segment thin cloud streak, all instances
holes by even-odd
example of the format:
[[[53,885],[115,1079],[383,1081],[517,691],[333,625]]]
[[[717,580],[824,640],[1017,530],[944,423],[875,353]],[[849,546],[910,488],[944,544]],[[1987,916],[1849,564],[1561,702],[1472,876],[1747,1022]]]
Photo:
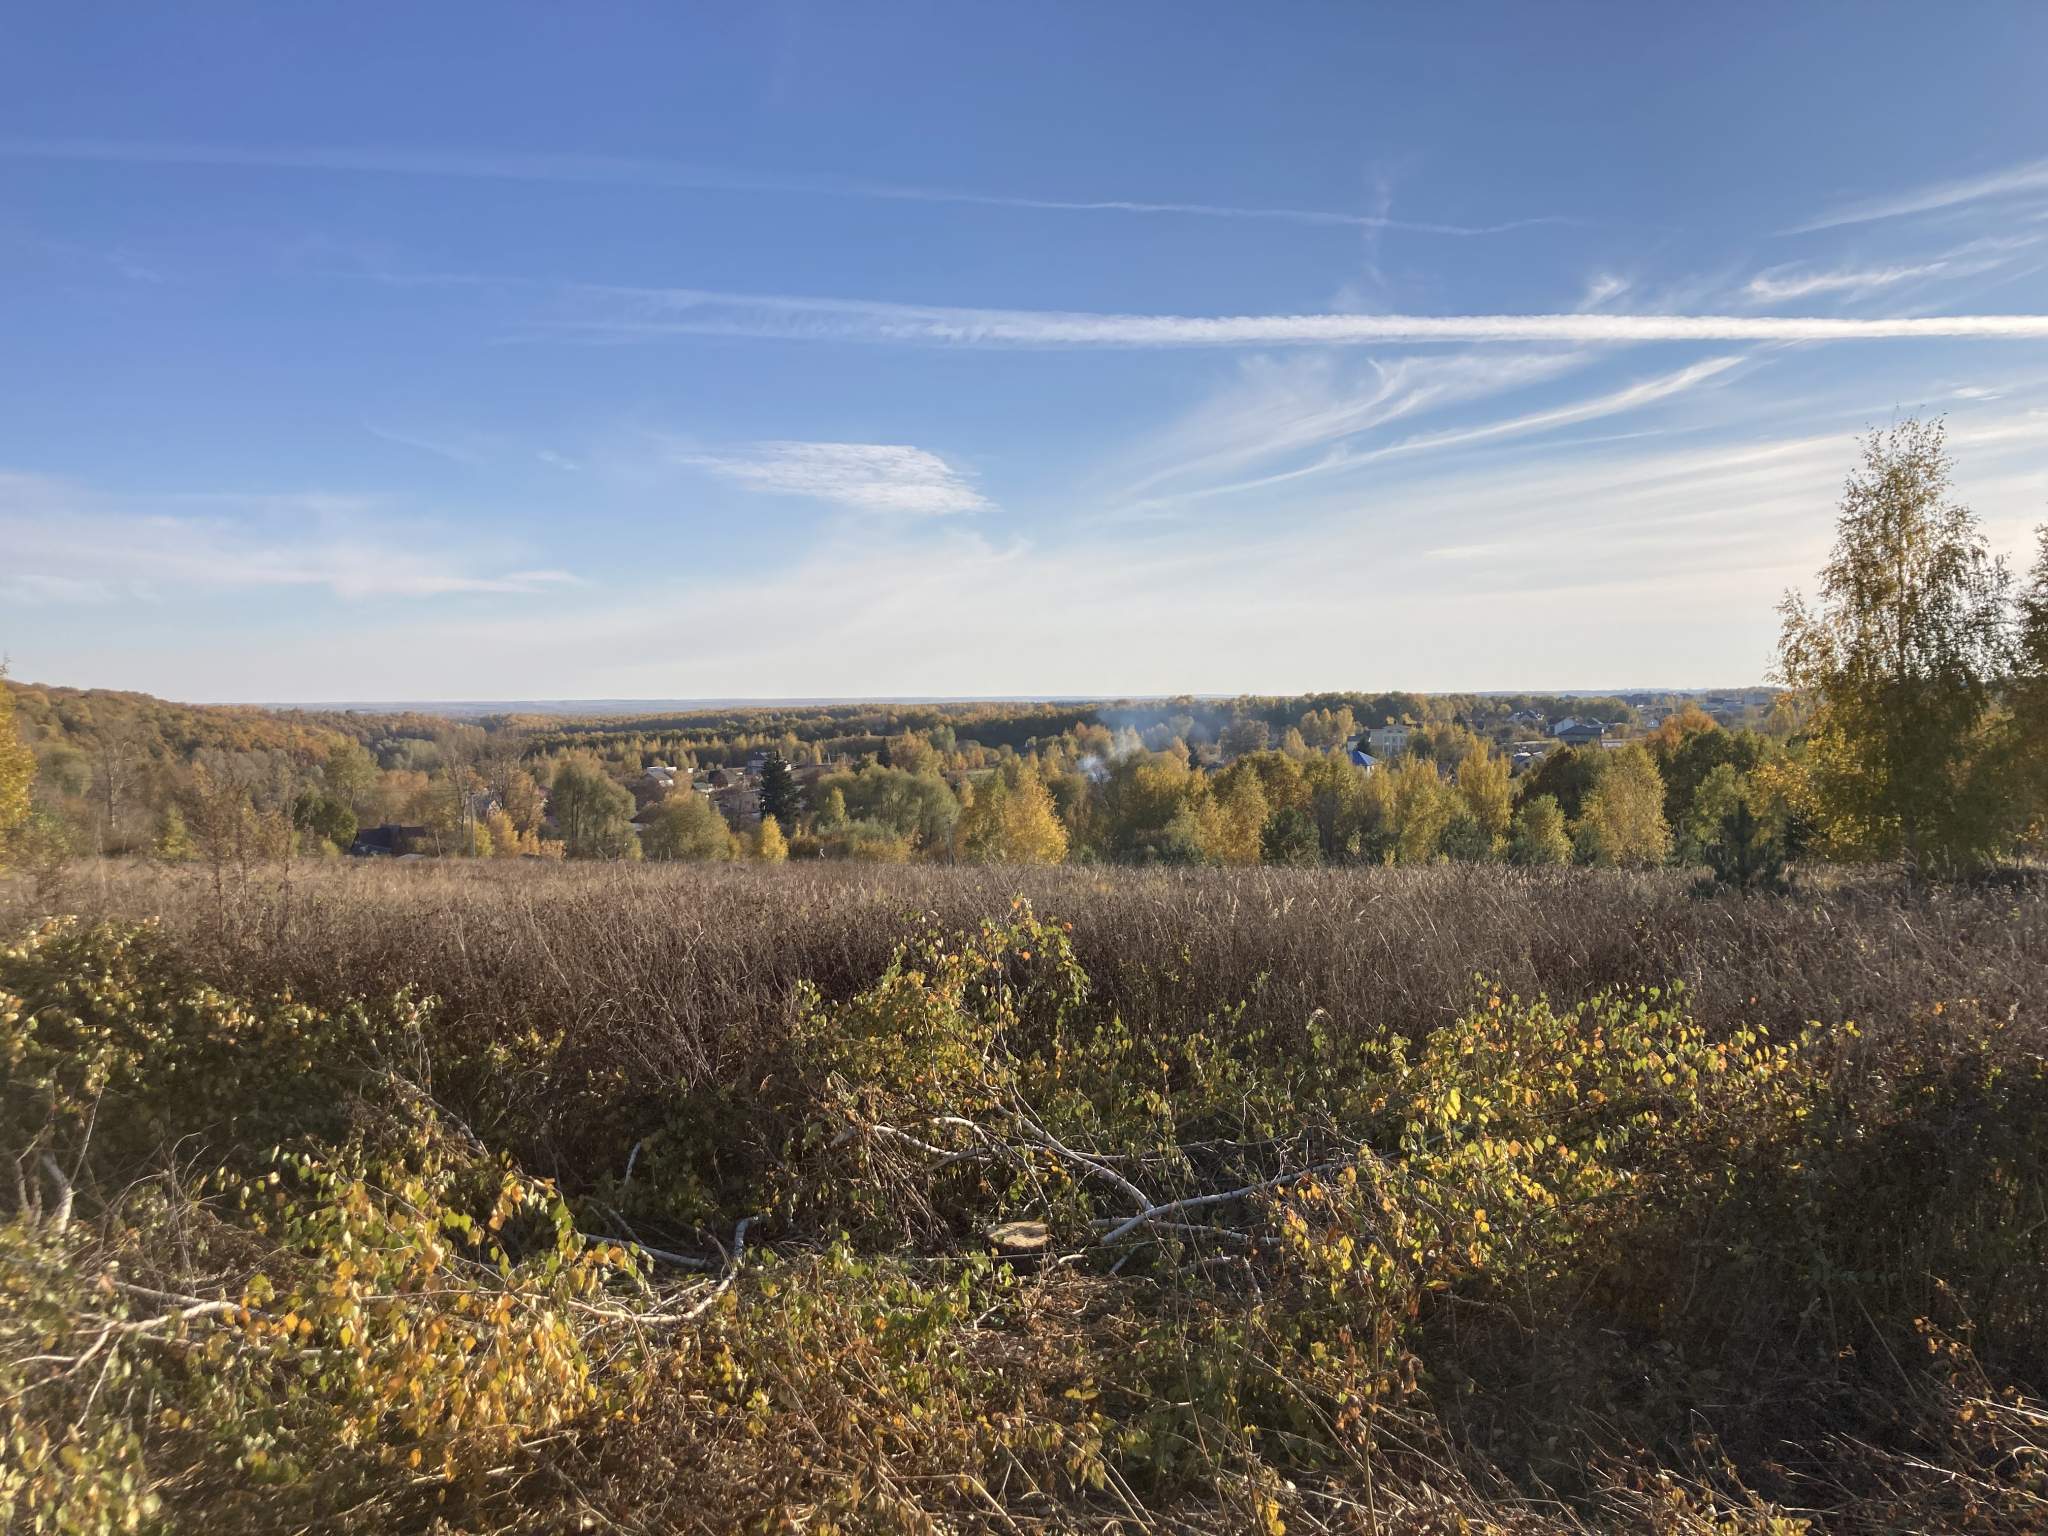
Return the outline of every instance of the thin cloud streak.
[[[1264,489],[1359,468],[1398,456],[1501,439],[1526,436],[1634,410],[1680,395],[1739,365],[1741,357],[1712,358],[1666,375],[1641,381],[1604,395],[1562,406],[1480,425],[1415,436],[1365,451],[1339,447],[1313,462],[1291,470],[1153,500],[1140,505],[1155,506]]]
[[[987,510],[991,504],[940,456],[909,445],[781,441],[765,441],[720,452],[678,453],[677,462],[704,469],[753,490],[824,500],[862,512],[932,516]]]
[[[1967,178],[1929,184],[1903,193],[1846,204],[1785,232],[1791,235],[1933,211],[1985,200],[2048,192],[2048,160],[2038,160]]]
[[[1397,231],[1455,237],[1478,237],[1579,221],[1551,214],[1476,225],[1330,210],[1127,199],[1059,199],[824,178],[731,172],[648,158],[548,153],[482,153],[378,147],[317,146],[270,148],[207,143],[77,139],[0,139],[0,158],[66,162],[320,171],[441,178],[799,195],[1028,210],[1282,222],[1303,225]]]
[[[1682,394],[1736,367],[1743,361],[1739,356],[1708,359],[1671,374],[1639,382],[1601,397],[1483,425],[1414,437],[1356,457],[1359,463],[1403,454],[1530,434],[1635,410]]]
[[[1493,315],[1322,314],[1205,316],[959,308],[798,296],[590,287],[582,292],[634,304],[638,313],[562,321],[548,328],[596,339],[628,340],[674,334],[727,334],[799,340],[896,342],[968,346],[1171,348],[1462,342],[1640,343],[1645,342],[1805,342],[1904,339],[2048,339],[2048,314],[1889,317],[1885,318],[1586,313]]]
[[[2040,235],[1980,238],[1917,262],[1877,267],[1818,269],[1798,263],[1775,266],[1758,273],[1745,288],[1744,296],[1759,303],[1773,304],[1820,294],[1860,295],[1931,278],[1960,279],[1985,274],[2010,264],[2020,253],[2041,243]]]
[[[1938,261],[1921,265],[1859,270],[1848,269],[1803,272],[1782,268],[1759,274],[1744,289],[1745,296],[1758,302],[1774,303],[1826,293],[1864,293],[1948,271],[1949,263]]]
[[[1326,355],[1312,353],[1247,359],[1235,384],[1161,436],[1148,450],[1151,469],[1126,488],[1126,497],[1137,498],[1162,484],[1205,474],[1216,475],[1247,464],[1355,437],[1408,417],[1549,382],[1587,362],[1593,354],[1582,352],[1518,353],[1470,352],[1441,356],[1410,356],[1391,362],[1369,360],[1363,377],[1350,377]]]
[[[313,494],[113,497],[73,482],[0,470],[0,543],[10,550],[10,569],[0,591],[13,600],[47,605],[113,601],[125,594],[183,594],[266,589],[319,589],[345,599],[440,597],[461,594],[531,595],[582,585],[574,573],[554,568],[479,570],[470,551],[423,548],[417,523],[403,527],[361,515],[357,499]],[[220,508],[194,517],[166,510],[181,507]]]

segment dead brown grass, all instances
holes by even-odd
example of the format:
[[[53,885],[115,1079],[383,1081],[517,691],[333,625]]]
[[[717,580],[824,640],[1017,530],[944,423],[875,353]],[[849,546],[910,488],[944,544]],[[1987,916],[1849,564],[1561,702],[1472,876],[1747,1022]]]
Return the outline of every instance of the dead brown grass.
[[[218,888],[205,869],[104,860],[72,870],[59,906],[91,917],[151,918],[238,990],[292,993],[328,1004],[410,988],[438,999],[444,1027],[472,1041],[534,1041],[489,1089],[502,1114],[541,1139],[519,1150],[573,1188],[613,1161],[635,1105],[657,1118],[677,1095],[761,1072],[779,1056],[799,984],[842,998],[871,983],[904,937],[925,923],[962,931],[1026,898],[1044,915],[1071,923],[1075,950],[1096,992],[1135,1031],[1182,1032],[1230,1009],[1282,1042],[1318,1014],[1340,1038],[1421,1037],[1467,1008],[1481,974],[1507,991],[1570,1005],[1619,987],[1683,984],[1699,1017],[1720,1028],[1762,1024],[1780,1037],[1812,1021],[1883,1027],[1966,997],[1991,1016],[2010,1016],[2048,996],[2048,898],[2023,886],[1950,887],[1909,898],[1891,880],[1834,873],[1790,899],[1696,898],[1685,875],[1451,866],[1430,869],[1178,871],[840,865],[761,867],[348,862],[253,871]],[[0,884],[0,929],[16,931],[50,900],[20,881]]]
[[[2048,900],[2024,886],[1949,887],[1908,899],[1889,878],[1831,875],[1823,888],[1785,899],[1693,898],[1686,875],[1454,866],[1430,869],[1183,871],[868,866],[754,867],[345,862],[297,869],[286,890],[275,871],[256,871],[218,901],[204,870],[108,861],[75,869],[54,902],[21,882],[0,881],[0,926],[13,931],[50,905],[89,916],[150,917],[244,983],[350,995],[411,984],[440,996],[451,1018],[624,1030],[691,1077],[778,1017],[791,985],[806,978],[836,996],[865,984],[917,923],[963,928],[1025,896],[1043,913],[1072,922],[1077,953],[1097,988],[1135,1026],[1246,1004],[1254,1020],[1294,1024],[1320,1008],[1344,1031],[1423,1033],[1462,1011],[1477,972],[1512,990],[1572,1002],[1619,985],[1683,982],[1702,1015],[1790,1028],[1814,1019],[1875,1021],[1964,995],[1997,1012],[2048,994]]]

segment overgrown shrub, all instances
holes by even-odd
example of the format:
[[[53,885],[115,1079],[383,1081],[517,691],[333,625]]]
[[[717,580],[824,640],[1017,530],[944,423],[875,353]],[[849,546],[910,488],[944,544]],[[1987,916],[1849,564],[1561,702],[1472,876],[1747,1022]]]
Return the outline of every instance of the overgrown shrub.
[[[1986,893],[1954,908],[1687,899],[1682,883],[1497,872],[1490,887],[1640,906],[1615,935],[1530,923],[1516,942],[1474,927],[1467,948],[1506,963],[1454,975],[1382,959],[1383,994],[1302,1008],[1304,982],[1338,964],[1250,900],[1332,902],[1406,890],[1438,903],[1481,899],[1462,879],[1139,877],[1057,872],[1049,906],[1008,898],[963,923],[939,909],[975,886],[928,885],[925,909],[869,934],[811,925],[782,969],[737,975],[747,948],[625,950],[565,955],[594,912],[527,927],[555,875],[419,887],[460,898],[410,907],[410,961],[372,946],[382,918],[298,908],[300,952],[223,951],[212,923],[54,922],[0,952],[0,1147],[17,1167],[0,1230],[0,1523],[25,1529],[446,1530],[1670,1530],[2037,1530],[2048,1502],[2048,1058],[2026,993],[2038,896]],[[680,1036],[685,975],[751,1001],[742,1027]],[[527,994],[495,987],[483,961],[546,936]],[[1905,960],[1877,942],[1933,923],[1953,951]],[[568,891],[731,890],[648,872]],[[1631,941],[1686,980],[1642,983],[1614,971]],[[774,899],[800,905],[833,890],[791,870]],[[1811,961],[1766,998],[1764,955]],[[1197,904],[1218,891],[1237,902],[1235,927]]]

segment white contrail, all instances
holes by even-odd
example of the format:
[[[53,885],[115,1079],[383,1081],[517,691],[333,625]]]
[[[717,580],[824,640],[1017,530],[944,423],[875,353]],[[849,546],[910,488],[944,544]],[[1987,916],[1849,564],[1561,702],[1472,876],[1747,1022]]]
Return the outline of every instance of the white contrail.
[[[1594,313],[1464,315],[1332,314],[1189,316],[959,308],[791,296],[755,296],[695,290],[642,290],[592,287],[581,293],[626,303],[633,312],[564,322],[564,329],[617,339],[675,334],[725,333],[814,339],[1004,346],[1166,348],[1458,342],[1812,342],[1896,339],[2048,339],[2048,315],[2022,314],[1878,318]]]
[[[1472,225],[1317,209],[1121,199],[1061,199],[826,178],[733,172],[650,158],[575,154],[474,152],[370,146],[257,147],[210,143],[74,139],[0,139],[0,159],[321,171],[442,178],[621,186],[659,189],[755,192],[1032,210],[1174,216],[1392,230],[1448,236],[1485,236],[1541,225],[1577,222],[1560,216],[1543,216]]]

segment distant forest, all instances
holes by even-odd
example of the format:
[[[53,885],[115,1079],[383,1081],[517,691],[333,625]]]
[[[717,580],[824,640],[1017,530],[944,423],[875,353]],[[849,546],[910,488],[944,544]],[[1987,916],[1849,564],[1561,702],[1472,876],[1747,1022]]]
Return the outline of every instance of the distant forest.
[[[1552,743],[1551,726],[1573,717],[1658,748],[1666,773],[1687,736],[1717,745],[1689,757],[1754,765],[1794,724],[1767,689],[1714,694],[1715,719],[1692,696],[1428,695],[1400,692],[1058,703],[763,707],[588,718],[512,715],[463,720],[430,715],[178,705],[140,694],[8,683],[18,730],[34,757],[33,799],[45,857],[99,853],[195,859],[226,831],[237,852],[344,853],[362,829],[398,823],[421,833],[415,850],[444,855],[730,858],[761,855],[759,814],[723,827],[692,804],[689,784],[716,770],[802,770],[800,790],[762,784],[784,856],[1056,862],[1067,858],[1179,863],[1425,861],[1440,856],[1513,857],[1512,753],[1545,754],[1539,781],[1559,804],[1545,861],[1572,856],[1560,839],[1582,814],[1595,761]],[[1353,756],[1383,726],[1411,728],[1378,782]],[[679,801],[673,825],[638,813],[669,797]],[[651,765],[674,769],[682,794],[648,780]],[[1702,775],[1678,764],[1688,798]]]

